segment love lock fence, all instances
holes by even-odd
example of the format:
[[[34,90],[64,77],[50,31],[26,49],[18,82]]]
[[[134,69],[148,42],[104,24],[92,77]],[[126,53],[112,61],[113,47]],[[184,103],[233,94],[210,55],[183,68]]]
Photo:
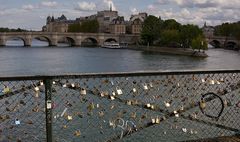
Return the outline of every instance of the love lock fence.
[[[188,141],[227,136],[238,136],[240,131],[240,71],[226,70],[228,71],[199,71],[167,72],[131,73],[109,74],[92,74],[53,76],[21,77],[0,77],[0,141],[47,141],[52,142],[89,141],[107,141],[105,142],[117,141]]]

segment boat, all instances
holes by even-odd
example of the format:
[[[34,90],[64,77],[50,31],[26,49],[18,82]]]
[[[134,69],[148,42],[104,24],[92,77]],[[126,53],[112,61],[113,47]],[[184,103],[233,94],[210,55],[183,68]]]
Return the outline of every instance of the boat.
[[[117,49],[118,49],[122,48],[119,43],[114,43],[106,42],[101,46],[104,48]]]

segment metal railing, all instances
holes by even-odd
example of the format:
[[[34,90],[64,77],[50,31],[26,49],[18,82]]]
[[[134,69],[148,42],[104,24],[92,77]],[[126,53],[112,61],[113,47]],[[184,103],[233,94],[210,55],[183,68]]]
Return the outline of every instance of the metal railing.
[[[239,135],[240,129],[240,70],[224,70],[220,71],[198,71],[131,73],[103,74],[92,74],[49,76],[0,77],[0,141],[50,141],[58,142],[81,141],[181,141],[196,140],[200,139]]]

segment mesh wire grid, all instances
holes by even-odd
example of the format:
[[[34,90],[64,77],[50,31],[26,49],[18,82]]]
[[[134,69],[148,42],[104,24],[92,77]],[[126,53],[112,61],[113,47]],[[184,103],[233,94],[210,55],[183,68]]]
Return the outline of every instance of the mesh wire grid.
[[[164,74],[156,75],[152,74],[136,75],[129,75],[93,76],[70,76],[52,77],[52,114],[53,140],[57,142],[80,141],[182,141],[195,140],[207,138],[212,138],[224,136],[231,136],[239,134],[240,125],[239,120],[240,116],[240,73],[224,73],[208,73],[198,74],[194,73],[180,74]],[[44,85],[40,80],[34,81],[1,81],[2,93],[0,97],[1,105],[1,112],[0,116],[1,124],[0,140],[46,141],[45,114],[44,103],[45,105]],[[6,86],[10,89],[9,93],[3,92]],[[212,95],[203,96],[208,93],[212,93],[217,96]]]

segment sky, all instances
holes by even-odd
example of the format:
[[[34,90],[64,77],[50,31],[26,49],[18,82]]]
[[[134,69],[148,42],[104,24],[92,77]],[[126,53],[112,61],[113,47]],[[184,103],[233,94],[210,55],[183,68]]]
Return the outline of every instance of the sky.
[[[49,16],[59,17],[63,14],[69,19],[75,19],[79,17],[94,14],[98,11],[105,10],[109,9],[109,5],[112,4],[113,10],[117,10],[120,16],[124,16],[127,21],[132,14],[136,14],[140,12],[146,12],[149,14],[154,15],[163,19],[175,19],[179,22],[183,24],[195,24],[201,26],[206,22],[209,25],[215,26],[224,22],[233,22],[240,21],[240,0],[0,0],[0,27],[18,28],[22,28],[30,30],[40,30],[46,22],[46,17]]]

